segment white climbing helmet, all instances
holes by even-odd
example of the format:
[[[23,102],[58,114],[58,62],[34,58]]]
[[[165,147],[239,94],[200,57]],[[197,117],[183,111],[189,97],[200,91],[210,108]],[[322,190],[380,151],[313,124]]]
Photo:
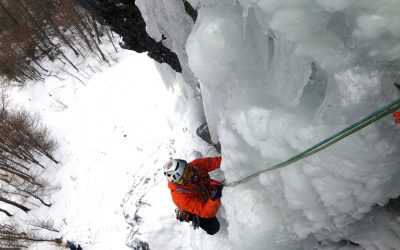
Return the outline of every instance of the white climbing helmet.
[[[164,166],[164,174],[170,182],[176,183],[180,181],[183,175],[187,165],[187,163],[185,160],[177,159],[170,159]]]

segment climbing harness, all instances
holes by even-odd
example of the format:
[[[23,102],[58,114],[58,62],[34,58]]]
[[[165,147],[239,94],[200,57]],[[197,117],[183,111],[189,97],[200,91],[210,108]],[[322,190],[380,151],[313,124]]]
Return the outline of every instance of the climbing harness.
[[[317,144],[302,152],[292,157],[285,161],[266,169],[259,171],[244,178],[233,182],[224,184],[227,187],[232,187],[237,185],[248,181],[260,175],[265,172],[271,171],[277,169],[282,168],[291,164],[314,154],[326,148],[352,134],[361,129],[391,113],[400,108],[400,98],[396,100],[379,109],[373,113],[353,124],[331,136]]]
[[[195,194],[204,204],[209,198],[212,187],[217,186],[223,186],[223,183],[211,179],[207,172],[201,171],[196,166],[191,166],[192,174],[188,177],[185,172],[182,177],[180,182],[174,183],[177,188],[177,192],[182,193],[191,194]]]

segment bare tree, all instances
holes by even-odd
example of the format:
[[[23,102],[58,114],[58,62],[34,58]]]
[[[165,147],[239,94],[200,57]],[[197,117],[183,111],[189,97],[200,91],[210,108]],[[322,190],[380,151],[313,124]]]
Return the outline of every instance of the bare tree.
[[[4,0],[0,0],[0,32],[0,74],[10,79],[22,83],[29,79],[39,80],[43,80],[43,73],[49,72],[40,63],[43,58],[46,57],[53,61],[58,60],[64,63],[68,63],[78,71],[80,70],[67,55],[64,51],[67,47],[77,56],[85,56],[85,51],[90,51],[98,55],[100,61],[109,61],[99,46],[100,41],[100,36],[106,32],[106,28],[98,24],[87,11],[75,5],[72,0],[16,0],[10,1]]]
[[[33,232],[28,233],[23,231],[18,225],[5,223],[0,225],[0,249],[19,249],[26,248],[33,243],[44,242],[54,243],[58,245],[62,244],[62,238],[49,238],[43,237]]]
[[[35,228],[39,229],[40,230],[44,229],[45,230],[57,233],[59,233],[59,232],[54,226],[54,221],[51,219],[47,219],[45,220],[35,220],[29,223],[29,224]]]
[[[42,126],[38,117],[32,117],[25,111],[19,111],[11,110],[8,106],[6,96],[2,95],[0,105],[0,206],[1,212],[11,217],[12,213],[2,206],[2,204],[10,205],[27,213],[31,210],[30,205],[41,206],[39,205],[52,206],[49,200],[50,194],[55,190],[44,179],[40,177],[46,167],[40,161],[41,158],[46,157],[55,163],[58,163],[52,155],[57,146],[55,142],[49,138],[47,129]]]

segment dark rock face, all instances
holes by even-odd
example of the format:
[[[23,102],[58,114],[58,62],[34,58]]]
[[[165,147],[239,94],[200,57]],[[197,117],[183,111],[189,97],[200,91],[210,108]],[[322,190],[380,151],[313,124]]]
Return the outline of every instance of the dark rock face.
[[[216,144],[212,141],[210,133],[208,128],[208,124],[207,123],[203,123],[197,128],[196,132],[198,136],[206,142],[212,145],[216,148],[217,152],[221,154],[221,146],[220,142],[216,143]]]
[[[148,51],[148,56],[160,63],[166,63],[178,72],[183,72],[177,56],[167,48],[160,42],[157,42],[147,34],[144,21],[139,10],[135,4],[135,0],[75,0],[78,4],[89,11],[99,23],[109,26],[111,30],[122,36],[124,44],[121,46],[126,49],[133,50],[139,53]]]
[[[192,18],[194,22],[197,20],[198,13],[196,9],[195,10],[187,0],[183,0],[184,5],[186,13]]]

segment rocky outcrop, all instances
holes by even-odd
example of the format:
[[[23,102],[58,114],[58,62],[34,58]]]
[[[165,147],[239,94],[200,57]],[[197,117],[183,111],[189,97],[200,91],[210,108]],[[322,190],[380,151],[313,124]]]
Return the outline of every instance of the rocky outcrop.
[[[80,5],[89,11],[99,23],[109,26],[111,30],[120,35],[123,41],[122,47],[126,49],[133,50],[139,53],[148,51],[148,56],[160,63],[166,63],[172,67],[176,72],[182,72],[182,68],[177,56],[169,49],[164,46],[161,41],[157,42],[147,34],[145,23],[139,10],[135,4],[135,0],[74,0]]]

